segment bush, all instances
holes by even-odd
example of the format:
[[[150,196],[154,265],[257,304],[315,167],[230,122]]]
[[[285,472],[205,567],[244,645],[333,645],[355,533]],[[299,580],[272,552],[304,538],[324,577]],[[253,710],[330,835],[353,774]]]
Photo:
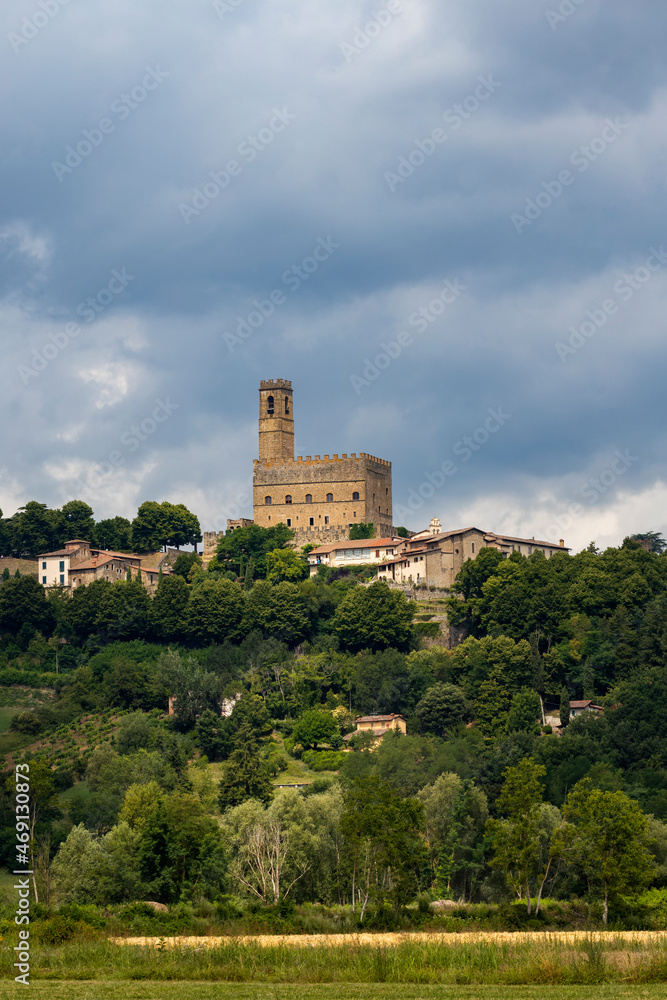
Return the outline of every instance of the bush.
[[[303,752],[302,759],[310,769],[316,772],[327,771],[336,771],[341,767],[346,757],[345,752],[331,751],[314,751],[312,750]]]

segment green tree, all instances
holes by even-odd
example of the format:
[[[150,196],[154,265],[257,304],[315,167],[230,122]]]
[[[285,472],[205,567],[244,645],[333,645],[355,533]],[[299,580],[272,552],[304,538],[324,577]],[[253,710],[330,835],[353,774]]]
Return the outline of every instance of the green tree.
[[[530,758],[525,758],[515,767],[507,768],[504,773],[505,781],[497,802],[498,813],[505,819],[490,819],[487,823],[487,830],[492,837],[494,853],[492,865],[502,871],[519,899],[527,898],[527,914],[531,914],[531,897],[530,884],[539,858],[540,838],[540,810],[543,794],[542,778],[546,773],[545,767]]]
[[[541,718],[541,704],[539,695],[534,691],[528,688],[522,688],[513,695],[508,714],[507,728],[509,733],[518,732],[539,733],[539,722]]]
[[[298,720],[293,730],[292,736],[295,743],[300,743],[304,749],[316,749],[319,744],[328,743],[339,733],[337,722],[329,711],[310,710],[303,713]]]
[[[446,683],[439,683],[429,688],[416,707],[415,712],[419,721],[420,732],[427,733],[442,737],[466,720],[468,715],[465,694],[461,688],[455,685]]]
[[[54,860],[52,873],[56,898],[63,903],[84,903],[99,902],[98,881],[103,858],[103,850],[99,841],[80,823],[71,830],[66,840],[62,843]]]
[[[415,611],[401,591],[393,591],[383,582],[376,582],[367,587],[358,586],[349,591],[338,606],[332,621],[332,628],[344,647],[352,651],[365,649],[379,650],[391,647],[403,649],[408,647],[413,635],[412,619]]]
[[[219,787],[219,803],[222,810],[239,805],[249,799],[256,799],[266,805],[270,800],[273,791],[267,766],[261,755],[254,731],[249,725],[243,724],[236,733],[235,746],[224,767]]]
[[[234,529],[221,538],[218,544],[216,556],[209,565],[209,570],[230,570],[241,576],[241,561],[253,557],[255,579],[265,579],[268,571],[267,554],[276,549],[282,549],[284,545],[295,537],[295,532],[282,523],[268,529],[255,524]]]
[[[373,522],[359,522],[351,526],[349,536],[350,540],[356,540],[369,539],[374,537],[374,526]]]
[[[255,584],[247,596],[244,621],[244,631],[258,630],[265,638],[274,638],[292,647],[301,642],[308,634],[310,625],[305,602],[296,584],[287,582],[272,585],[261,579]]]
[[[119,515],[112,518],[102,520],[96,523],[94,536],[97,546],[105,550],[124,552],[130,551],[132,547],[132,526],[129,520]]]
[[[564,686],[561,690],[559,713],[560,725],[564,728],[569,724],[570,718],[570,698],[568,689]]]
[[[95,530],[94,511],[88,504],[80,500],[73,500],[64,504],[57,514],[58,529],[60,534],[59,543],[61,544],[69,540],[79,539],[93,541],[95,537]]]
[[[641,810],[637,802],[629,798],[621,791],[604,791],[594,787],[590,778],[579,781],[569,794],[564,809],[564,815],[571,825],[561,831],[559,848],[562,854],[582,867],[590,882],[600,887],[604,896],[603,921],[606,928],[608,920],[609,900],[622,893],[636,892],[653,882],[656,868],[649,846],[652,842],[649,819]]]
[[[420,836],[423,823],[423,806],[417,799],[403,798],[379,777],[371,775],[353,781],[346,794],[345,809],[340,821],[340,829],[351,850],[353,860],[352,887],[353,911],[361,901],[360,921],[363,921],[368,903],[372,900],[381,906],[388,897],[397,909],[414,895],[417,882],[417,872],[423,860],[423,850]]]
[[[173,564],[172,570],[173,574],[177,575],[187,582],[193,566],[201,566],[202,562],[201,558],[196,552],[184,552],[177,557]]]
[[[667,543],[661,534],[653,531],[634,534],[629,536],[631,540],[646,543],[649,547],[649,551],[659,554],[662,554],[667,546]]]
[[[243,591],[234,583],[225,579],[218,580],[206,580],[192,591],[184,621],[184,632],[188,639],[195,644],[219,643],[225,640],[239,638],[245,603]]]
[[[179,641],[184,636],[190,590],[183,576],[175,573],[171,575],[165,575],[159,581],[156,593],[151,606],[151,618],[155,634],[162,639],[168,641]],[[177,562],[184,557],[179,555]]]
[[[0,588],[0,630],[16,636],[23,625],[27,625],[45,635],[50,635],[56,622],[53,607],[48,600],[45,588],[32,575],[8,580]]]
[[[160,503],[153,501],[146,501],[140,505],[132,525],[132,543],[137,552],[146,552],[158,550],[171,544],[177,547],[186,544],[197,544],[201,539],[201,532],[198,519],[182,504],[173,504],[167,501]]]
[[[305,578],[308,574],[308,561],[291,549],[275,549],[267,554],[267,579],[272,583],[286,581],[295,582]]]
[[[33,558],[42,553],[55,549],[58,544],[58,536],[57,513],[49,509],[46,504],[35,501],[29,501],[24,507],[20,508],[11,520],[9,526],[12,548],[16,557]]]

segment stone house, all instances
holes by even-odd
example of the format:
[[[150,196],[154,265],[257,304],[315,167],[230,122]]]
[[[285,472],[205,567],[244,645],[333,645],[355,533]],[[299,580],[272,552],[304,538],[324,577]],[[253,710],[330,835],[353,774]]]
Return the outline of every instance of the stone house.
[[[171,573],[170,561],[172,557],[170,553],[151,553],[145,556],[91,548],[89,541],[75,539],[67,542],[62,550],[37,555],[38,580],[46,587],[60,586],[72,590],[80,586],[87,586],[95,580],[102,579],[112,582],[126,579],[129,570],[133,580],[140,574],[141,581],[151,594],[156,590],[160,574]]]
[[[405,718],[400,714],[393,713],[389,715],[374,715],[356,718],[356,731],[343,737],[344,741],[347,742],[358,733],[363,732],[371,732],[375,738],[373,741],[373,747],[377,746],[381,739],[390,731],[396,731],[406,734],[407,730],[407,726]]]
[[[392,558],[395,552],[399,550],[402,539],[397,537],[333,542],[318,547],[309,553],[308,558],[311,576],[315,575],[320,565],[335,568],[346,565],[372,565],[380,563]]]
[[[443,532],[438,519],[434,517],[429,528],[402,541],[395,555],[378,567],[378,579],[400,584],[435,586],[440,589],[450,589],[465,562],[476,557],[483,548],[494,548],[506,557],[515,551],[527,556],[539,550],[548,558],[556,551],[569,551],[562,540],[557,544],[544,541],[505,536],[473,527]]]

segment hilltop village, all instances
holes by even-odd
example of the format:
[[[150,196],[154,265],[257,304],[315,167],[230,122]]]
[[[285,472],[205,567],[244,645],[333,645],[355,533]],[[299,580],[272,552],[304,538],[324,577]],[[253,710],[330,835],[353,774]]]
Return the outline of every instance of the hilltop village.
[[[293,388],[288,380],[259,383],[259,455],[253,466],[253,517],[228,521],[226,532],[201,534],[198,518],[181,503],[145,501],[132,521],[120,516],[97,521],[89,504],[74,499],[55,511],[34,500],[0,524],[0,719],[6,720],[0,739],[8,774],[27,766],[42,804],[25,850],[45,929],[68,926],[76,940],[90,931],[156,933],[214,928],[256,928],[258,921],[280,921],[285,928],[311,930],[315,903],[321,930],[438,925],[449,905],[474,925],[512,928],[540,913],[539,926],[660,925],[667,896],[667,559],[662,538],[651,531],[600,553],[594,543],[574,557],[564,544],[504,535],[486,528],[443,525],[436,515],[418,532],[393,523],[391,462],[364,452],[295,457]],[[13,793],[6,781],[0,863],[13,872]],[[608,852],[615,858],[607,882],[598,873]]]

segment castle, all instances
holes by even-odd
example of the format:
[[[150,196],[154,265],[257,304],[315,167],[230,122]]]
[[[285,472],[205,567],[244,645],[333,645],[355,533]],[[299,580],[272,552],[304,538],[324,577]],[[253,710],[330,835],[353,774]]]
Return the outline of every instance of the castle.
[[[391,462],[363,453],[319,455],[294,458],[294,427],[293,392],[291,380],[261,380],[259,391],[259,458],[253,462],[253,516],[256,524],[266,528],[282,523],[296,531],[296,543],[302,545],[309,541],[334,541],[349,537],[349,530],[356,523],[373,523],[375,536],[393,535]]]

